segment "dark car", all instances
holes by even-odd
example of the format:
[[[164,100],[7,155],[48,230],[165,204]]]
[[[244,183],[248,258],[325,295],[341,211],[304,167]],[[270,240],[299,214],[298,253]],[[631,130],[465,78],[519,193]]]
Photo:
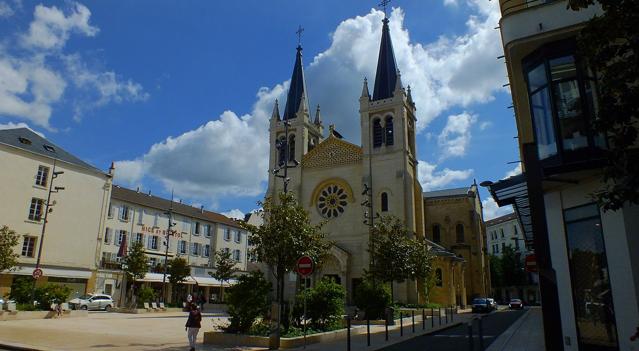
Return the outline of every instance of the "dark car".
[[[475,313],[486,313],[490,312],[495,309],[494,308],[494,307],[490,300],[486,298],[475,298],[472,302],[472,312]]]
[[[523,309],[524,307],[522,300],[518,299],[511,299],[508,306],[509,306],[510,309]]]

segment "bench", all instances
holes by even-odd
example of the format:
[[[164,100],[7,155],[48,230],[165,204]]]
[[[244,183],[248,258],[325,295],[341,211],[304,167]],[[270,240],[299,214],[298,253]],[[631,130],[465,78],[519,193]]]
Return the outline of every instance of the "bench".
[[[155,311],[159,310],[158,309],[157,304],[154,302],[151,303],[151,308]]]
[[[166,308],[164,303],[162,302],[159,303],[159,308],[164,311],[166,311]]]
[[[143,304],[144,308],[146,311],[150,311],[151,309],[148,302],[144,302]]]

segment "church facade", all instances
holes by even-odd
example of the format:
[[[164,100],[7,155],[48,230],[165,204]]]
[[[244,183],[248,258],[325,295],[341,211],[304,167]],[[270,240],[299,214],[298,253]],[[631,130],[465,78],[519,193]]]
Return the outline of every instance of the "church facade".
[[[365,78],[359,102],[360,110],[361,143],[357,145],[344,140],[331,124],[328,129],[328,136],[324,137],[324,127],[318,105],[311,117],[302,62],[302,49],[299,45],[283,115],[276,100],[270,123],[270,143],[269,182],[266,196],[275,198],[287,182],[287,191],[292,192],[309,213],[312,222],[328,221],[323,229],[335,244],[331,249],[329,257],[314,275],[313,280],[329,275],[348,290],[348,303],[352,302],[352,292],[362,279],[364,270],[368,269],[370,260],[368,249],[371,224],[382,216],[393,215],[403,220],[409,230],[417,239],[426,240],[425,205],[422,188],[418,180],[416,145],[415,141],[416,107],[411,95],[410,86],[404,88],[394,55],[387,18],[384,18],[376,75],[372,95]],[[458,296],[464,296],[465,261],[443,246],[431,242],[435,250],[435,265],[442,270],[430,301],[449,305],[466,303]],[[409,303],[424,302],[422,282],[406,282],[394,285],[395,297],[398,301]],[[291,296],[300,285],[292,275],[286,289],[286,297]]]

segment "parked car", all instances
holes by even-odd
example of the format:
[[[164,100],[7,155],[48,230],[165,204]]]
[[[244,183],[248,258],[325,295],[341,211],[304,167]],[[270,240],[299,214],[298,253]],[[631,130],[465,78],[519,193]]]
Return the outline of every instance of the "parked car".
[[[69,302],[69,306],[71,309],[90,310],[104,310],[109,311],[114,307],[114,303],[111,296],[103,294],[87,294],[71,300]]]
[[[518,299],[511,299],[508,305],[510,309],[523,309],[524,307],[522,300]]]
[[[495,308],[488,298],[475,298],[472,302],[472,312],[475,313],[487,313],[493,311]]]

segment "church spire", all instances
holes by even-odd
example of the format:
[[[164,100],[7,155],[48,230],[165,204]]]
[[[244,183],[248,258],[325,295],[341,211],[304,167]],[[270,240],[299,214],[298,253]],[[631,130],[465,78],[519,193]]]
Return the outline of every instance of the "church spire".
[[[382,22],[383,22],[382,34],[377,66],[373,96],[373,100],[379,100],[392,97],[394,92],[397,79],[397,68],[388,24],[389,20],[385,17]]]
[[[280,115],[278,101],[276,98],[272,114],[271,119],[275,121],[280,121]]]
[[[316,113],[314,121],[314,124],[318,126],[322,124],[320,112],[320,105],[318,104],[317,106]]]
[[[308,106],[300,106],[302,105],[306,105],[308,100],[306,96],[306,88],[302,60],[302,47],[298,44],[296,58],[294,67],[291,79],[284,112],[283,119],[287,120],[296,118],[296,114],[300,109],[303,111],[308,110]],[[301,27],[298,31],[298,38],[303,29]]]

